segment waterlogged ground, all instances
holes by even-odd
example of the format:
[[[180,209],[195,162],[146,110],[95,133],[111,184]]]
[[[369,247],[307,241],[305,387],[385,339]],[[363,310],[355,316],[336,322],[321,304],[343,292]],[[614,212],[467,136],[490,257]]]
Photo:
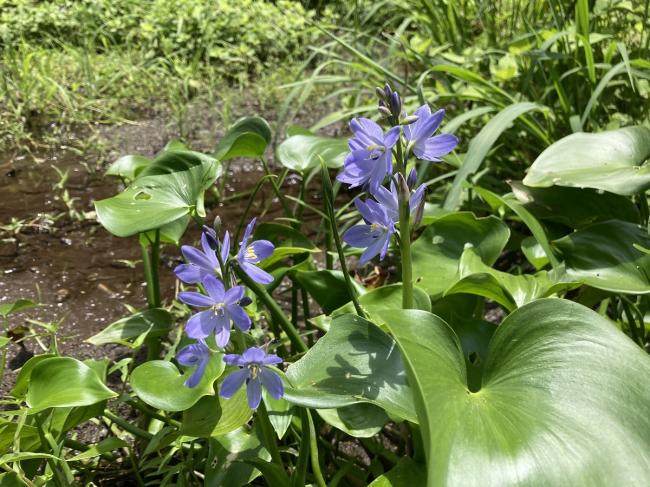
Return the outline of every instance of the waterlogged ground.
[[[19,331],[28,319],[60,323],[58,336],[60,352],[79,358],[100,357],[118,358],[127,351],[119,346],[96,347],[83,341],[112,322],[128,314],[126,304],[140,309],[146,304],[138,238],[116,238],[105,231],[94,219],[93,201],[114,195],[123,188],[119,180],[102,176],[106,163],[124,154],[154,155],[175,135],[161,120],[153,119],[123,125],[103,128],[93,137],[105,154],[105,163],[100,162],[96,150],[81,151],[69,147],[77,145],[73,139],[50,150],[20,155],[0,155],[0,302],[11,302],[24,297],[40,303],[40,307],[10,316],[8,328]],[[245,161],[234,161],[227,172],[226,197],[252,188],[263,174],[261,164]],[[26,345],[10,344],[7,369],[1,392],[6,392],[14,381],[16,369],[34,354],[42,352],[31,339]],[[178,250],[168,246],[161,254],[161,294],[168,301],[173,298],[176,283],[171,269],[180,261]],[[211,222],[217,214],[231,230],[239,222],[246,200],[235,199],[223,204],[207,204],[212,210],[205,221]],[[192,134],[191,145],[196,150],[209,151],[224,129],[206,116],[204,128]],[[267,188],[261,194],[252,211],[258,213],[272,196]],[[198,231],[191,227],[183,240],[192,244],[198,237]],[[289,178],[282,191],[295,191],[297,182]],[[279,209],[273,204],[266,218],[279,214]],[[65,184],[61,183],[62,175],[67,173]],[[76,134],[79,139],[88,134]]]

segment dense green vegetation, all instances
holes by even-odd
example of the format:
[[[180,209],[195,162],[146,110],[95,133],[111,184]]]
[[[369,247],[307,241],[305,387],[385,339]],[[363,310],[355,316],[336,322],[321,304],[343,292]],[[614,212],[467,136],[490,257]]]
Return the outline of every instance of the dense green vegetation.
[[[13,350],[29,345],[35,352],[5,385],[0,424],[0,485],[38,486],[105,485],[328,487],[582,486],[643,485],[650,476],[650,286],[650,3],[621,0],[482,1],[478,0],[359,0],[354,2],[87,0],[50,2],[4,1],[0,14],[2,85],[0,132],[9,154],[39,146],[43,123],[56,121],[63,133],[148,116],[169,119],[177,135],[160,150],[122,155],[102,170],[110,192],[91,200],[93,211],[69,219],[74,230],[138,250],[141,260],[119,262],[136,276],[130,284],[145,284],[139,309],[126,302],[128,314],[83,338],[97,351],[91,358],[61,351],[59,323],[25,319],[38,304],[28,299],[0,301],[0,377]],[[227,129],[199,149],[187,135],[187,122],[217,111]],[[0,228],[14,240],[29,234],[13,222]],[[251,112],[235,121],[229,113],[232,106]],[[54,188],[65,188],[67,171]]]

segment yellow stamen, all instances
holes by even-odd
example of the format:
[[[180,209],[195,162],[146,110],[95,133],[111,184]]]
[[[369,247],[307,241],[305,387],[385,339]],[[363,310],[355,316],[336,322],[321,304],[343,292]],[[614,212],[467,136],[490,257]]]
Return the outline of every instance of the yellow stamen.
[[[250,260],[254,260],[257,259],[257,256],[252,246],[248,246],[246,250],[246,258]]]

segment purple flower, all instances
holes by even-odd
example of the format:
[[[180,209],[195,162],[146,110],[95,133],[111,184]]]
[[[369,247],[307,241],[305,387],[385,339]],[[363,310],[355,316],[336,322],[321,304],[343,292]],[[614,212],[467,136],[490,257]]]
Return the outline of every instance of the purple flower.
[[[241,369],[230,374],[225,378],[221,386],[220,395],[225,398],[231,398],[246,381],[248,402],[250,409],[257,409],[261,400],[261,389],[263,385],[272,397],[279,399],[283,396],[284,392],[282,381],[278,374],[266,366],[281,363],[282,359],[275,355],[266,353],[258,347],[250,347],[242,354],[228,354],[224,356],[224,362],[229,365],[242,367]]]
[[[267,240],[260,240],[254,241],[248,246],[248,242],[252,234],[256,219],[255,217],[247,226],[237,255],[237,260],[242,270],[254,281],[261,284],[268,284],[274,281],[273,276],[256,265],[263,260],[271,256],[274,250],[274,244]]]
[[[240,304],[245,292],[244,286],[236,286],[226,291],[222,282],[210,274],[203,279],[203,284],[208,294],[207,296],[197,292],[179,292],[179,299],[183,302],[192,306],[209,308],[190,317],[186,326],[186,332],[189,337],[197,339],[204,339],[213,331],[216,335],[216,342],[219,347],[225,347],[229,340],[230,334],[230,324],[232,320],[240,330],[246,331],[250,328],[251,320]]]
[[[204,374],[210,358],[210,351],[206,344],[201,339],[197,342],[189,345],[180,350],[175,359],[182,365],[192,367],[196,366],[197,368],[189,378],[185,381],[185,385],[191,388],[196,387],[201,380]]]
[[[230,236],[228,232],[225,233],[223,243],[219,243],[216,237],[216,233],[211,228],[206,231],[204,227],[204,231],[201,236],[201,246],[203,251],[187,245],[182,246],[181,250],[188,263],[179,265],[173,270],[177,277],[182,281],[189,284],[193,284],[201,282],[208,275],[212,276],[221,271],[219,260],[216,254],[215,247],[219,245],[221,246],[220,256],[224,264],[227,260],[230,247]],[[213,245],[216,241],[217,245]]]
[[[458,138],[450,134],[442,134],[435,136],[432,135],[439,127],[443,119],[445,112],[443,108],[432,114],[429,106],[425,104],[420,107],[416,110],[414,115],[418,117],[418,120],[411,124],[404,127],[404,134],[414,154],[420,159],[432,161],[440,161],[440,157],[444,156],[453,150],[458,143]]]
[[[391,236],[395,231],[394,221],[385,207],[372,200],[363,201],[356,199],[355,204],[366,223],[365,225],[357,225],[347,230],[343,236],[343,240],[348,244],[355,247],[366,248],[360,258],[360,264],[364,264],[377,255],[380,254],[380,260],[383,260],[386,255]]]
[[[391,180],[390,191],[381,185],[373,196],[383,207],[392,221],[396,223],[399,221],[399,196],[395,184]],[[409,199],[409,208],[411,214],[417,209],[424,195],[426,185],[422,184],[412,193]]]
[[[354,136],[348,143],[351,152],[345,160],[343,172],[336,176],[338,180],[353,187],[369,184],[371,192],[375,191],[383,181],[385,176],[392,174],[392,148],[398,141],[400,134],[400,127],[392,127],[385,135],[378,123],[366,118],[360,118],[351,120],[350,127]]]

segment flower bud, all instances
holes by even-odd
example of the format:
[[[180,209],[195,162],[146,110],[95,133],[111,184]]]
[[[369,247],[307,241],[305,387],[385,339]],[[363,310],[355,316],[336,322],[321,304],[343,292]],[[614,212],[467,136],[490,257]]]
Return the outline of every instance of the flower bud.
[[[379,106],[378,111],[385,117],[390,117],[392,116],[392,112],[387,107],[383,106]]]
[[[419,117],[415,115],[413,115],[404,117],[400,120],[400,124],[403,125],[409,125],[416,122],[419,118]]]
[[[417,179],[417,173],[415,168],[412,168],[407,178],[407,184],[409,188],[413,188],[415,186]]]
[[[208,225],[203,225],[202,230],[211,249],[217,250],[218,246],[217,235],[216,230],[207,226]],[[219,222],[220,224],[220,219]]]
[[[375,89],[376,96],[380,99],[380,104],[381,102],[381,100],[385,100],[386,98],[386,94],[385,96],[384,90],[381,89],[383,88],[377,87]]]
[[[413,228],[417,228],[420,224],[422,220],[424,211],[425,201],[426,200],[425,195],[423,195],[416,209],[414,217],[412,226]]]
[[[397,92],[393,92],[391,95],[390,100],[390,107],[393,114],[400,114],[402,105],[400,96]]]
[[[396,176],[397,181],[398,193],[399,200],[403,203],[408,204],[410,197],[410,191],[407,182],[402,174],[398,173]]]
[[[388,83],[385,83],[384,89],[385,97],[388,100],[390,100],[391,94],[392,96],[393,91],[391,87]]]

